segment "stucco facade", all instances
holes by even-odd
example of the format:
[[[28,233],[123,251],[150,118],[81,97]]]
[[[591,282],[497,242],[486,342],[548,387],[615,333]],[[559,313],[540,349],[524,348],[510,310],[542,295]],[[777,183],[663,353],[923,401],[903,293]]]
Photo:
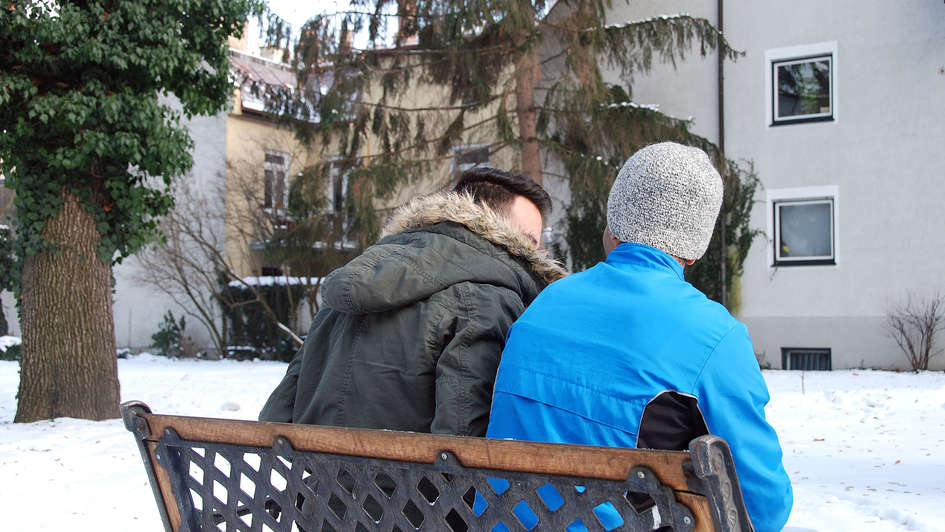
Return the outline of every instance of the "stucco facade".
[[[792,2],[729,0],[723,6],[724,33],[730,44],[746,55],[724,65],[724,144],[728,158],[753,161],[762,183],[751,225],[765,233],[755,241],[741,280],[741,318],[748,326],[761,362],[779,368],[791,348],[828,349],[833,369],[856,367],[907,368],[906,360],[884,329],[884,319],[891,305],[911,295],[920,297],[945,293],[945,254],[937,244],[945,230],[945,219],[938,215],[945,197],[939,182],[945,173],[945,126],[945,5],[938,1]],[[702,58],[696,52],[674,70],[671,65],[659,65],[648,75],[638,75],[632,90],[637,103],[658,103],[667,114],[694,119],[694,132],[719,142],[718,66],[715,54]],[[830,77],[828,102],[812,112],[816,120],[775,123],[781,112],[775,105],[778,83],[771,78],[785,75],[784,65],[822,60]],[[831,219],[823,228],[825,254],[817,260],[792,262],[789,249],[778,231],[789,231],[785,206],[808,200],[820,202]],[[614,5],[609,22],[615,23],[684,11],[718,23],[716,3],[661,1]],[[945,369],[945,356],[933,360],[931,368]],[[939,333],[939,346],[945,342],[945,333]]]
[[[166,312],[171,311],[176,318],[193,309],[182,308],[158,288],[142,281],[142,270],[146,268],[135,255],[112,268],[115,280],[113,303],[117,346],[138,349],[148,348],[152,342],[151,336],[156,332]],[[226,160],[225,139],[224,134],[228,115],[224,112],[211,117],[194,117],[183,122],[195,144],[192,151],[194,163],[190,171],[177,182],[177,188],[185,184],[192,194],[208,199],[217,197],[225,178]],[[199,348],[208,346],[210,341],[204,330],[193,317],[188,317],[185,331]],[[215,227],[212,231],[220,231],[223,227]]]

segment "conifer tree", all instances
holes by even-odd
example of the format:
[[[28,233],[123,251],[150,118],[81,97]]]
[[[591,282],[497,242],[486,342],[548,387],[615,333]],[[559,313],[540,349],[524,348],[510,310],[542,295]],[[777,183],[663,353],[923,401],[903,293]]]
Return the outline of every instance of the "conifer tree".
[[[690,53],[719,53],[728,60],[739,56],[709,21],[683,14],[615,24],[606,19],[611,0],[471,0],[354,0],[347,11],[315,16],[302,27],[292,58],[299,76],[299,89],[270,92],[270,110],[296,126],[302,139],[320,139],[325,146],[337,142],[353,168],[351,184],[368,197],[383,196],[429,170],[436,161],[453,155],[452,149],[475,136],[488,138],[490,151],[513,150],[517,156],[517,170],[541,182],[544,176],[558,174],[568,179],[572,197],[568,213],[566,246],[576,269],[601,259],[600,233],[602,229],[606,193],[621,163],[638,148],[660,140],[673,140],[705,148],[721,162],[711,142],[690,132],[688,123],[632,101],[632,75],[647,72],[657,61],[675,64]],[[733,193],[727,204],[743,202],[739,169],[732,161],[724,173]],[[286,28],[281,22],[269,25],[269,42],[287,44]],[[743,244],[746,228],[740,218],[725,226],[738,228],[728,241]],[[351,34],[366,34],[369,42],[360,48],[352,46]],[[606,81],[603,66],[620,72],[617,84]],[[361,220],[372,219],[371,201],[362,201]]]

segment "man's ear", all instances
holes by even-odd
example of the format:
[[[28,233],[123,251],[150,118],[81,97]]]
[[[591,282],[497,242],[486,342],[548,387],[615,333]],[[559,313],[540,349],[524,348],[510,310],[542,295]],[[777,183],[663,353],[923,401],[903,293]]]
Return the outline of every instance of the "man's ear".
[[[602,242],[604,250],[605,257],[614,249],[621,243],[619,239],[612,234],[609,228],[609,226],[605,226],[602,237]]]

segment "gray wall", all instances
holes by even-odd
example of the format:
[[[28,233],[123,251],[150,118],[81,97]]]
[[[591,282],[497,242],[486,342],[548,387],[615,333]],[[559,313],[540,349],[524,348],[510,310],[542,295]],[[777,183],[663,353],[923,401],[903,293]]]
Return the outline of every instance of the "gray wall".
[[[133,256],[114,268],[115,285],[114,298],[114,311],[117,346],[138,349],[147,348],[151,343],[151,335],[155,333],[166,312],[170,310],[178,319],[185,310],[155,287],[142,282],[137,278],[143,266]],[[195,117],[184,121],[194,143],[193,153],[194,165],[188,174],[181,178],[193,192],[206,197],[216,197],[222,210],[223,204],[222,184],[225,178],[226,160],[226,127],[227,113],[223,112],[211,117]],[[195,318],[187,317],[186,334],[192,338],[199,348],[211,345],[209,337]],[[217,229],[222,243],[223,226]]]
[[[115,280],[113,295],[113,307],[117,348],[147,349],[152,344],[151,335],[155,333],[166,312],[170,309],[178,318],[186,310],[156,288],[140,282],[137,277],[143,267],[133,255],[112,269]],[[194,165],[189,173],[181,178],[206,197],[218,197],[222,210],[224,197],[219,191],[225,177],[225,139],[227,112],[211,117],[196,117],[182,122],[189,130],[194,143],[193,153]],[[5,291],[1,297],[4,312],[9,323],[9,335],[20,336],[20,329],[16,307],[11,293]],[[211,343],[208,335],[196,320],[188,319],[187,333],[194,341],[198,348],[209,347]],[[218,230],[222,241],[223,231],[222,225]]]
[[[945,293],[945,250],[939,244],[945,231],[943,179],[945,175],[945,126],[945,6],[939,1],[782,2],[741,0],[725,2],[725,33],[731,45],[747,55],[725,66],[725,119],[727,156],[753,160],[764,186],[753,214],[753,227],[770,231],[768,196],[786,188],[832,186],[837,190],[836,266],[771,267],[773,252],[765,239],[758,239],[744,268],[741,317],[749,327],[758,352],[779,368],[781,347],[831,347],[834,367],[905,367],[905,359],[885,333],[882,320],[890,304],[910,294]],[[766,50],[836,42],[836,121],[769,127],[766,118]],[[659,103],[670,115],[695,117],[695,131],[717,142],[716,57],[700,58],[697,54],[674,70],[663,65],[634,83],[634,99],[640,103]],[[611,23],[683,11],[716,21],[715,3],[641,2],[614,7]],[[945,357],[938,358],[932,367],[945,368]]]

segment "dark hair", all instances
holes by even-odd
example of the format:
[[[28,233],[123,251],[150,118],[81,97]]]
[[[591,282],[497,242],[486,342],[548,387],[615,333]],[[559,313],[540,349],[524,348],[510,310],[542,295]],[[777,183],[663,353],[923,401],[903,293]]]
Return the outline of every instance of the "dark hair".
[[[530,178],[525,176],[514,174],[490,167],[476,167],[463,173],[453,190],[457,192],[465,192],[470,194],[475,201],[484,203],[495,211],[503,214],[507,212],[516,195],[520,195],[531,201],[537,207],[543,218],[550,212],[552,207],[550,198],[546,191],[537,183]]]

